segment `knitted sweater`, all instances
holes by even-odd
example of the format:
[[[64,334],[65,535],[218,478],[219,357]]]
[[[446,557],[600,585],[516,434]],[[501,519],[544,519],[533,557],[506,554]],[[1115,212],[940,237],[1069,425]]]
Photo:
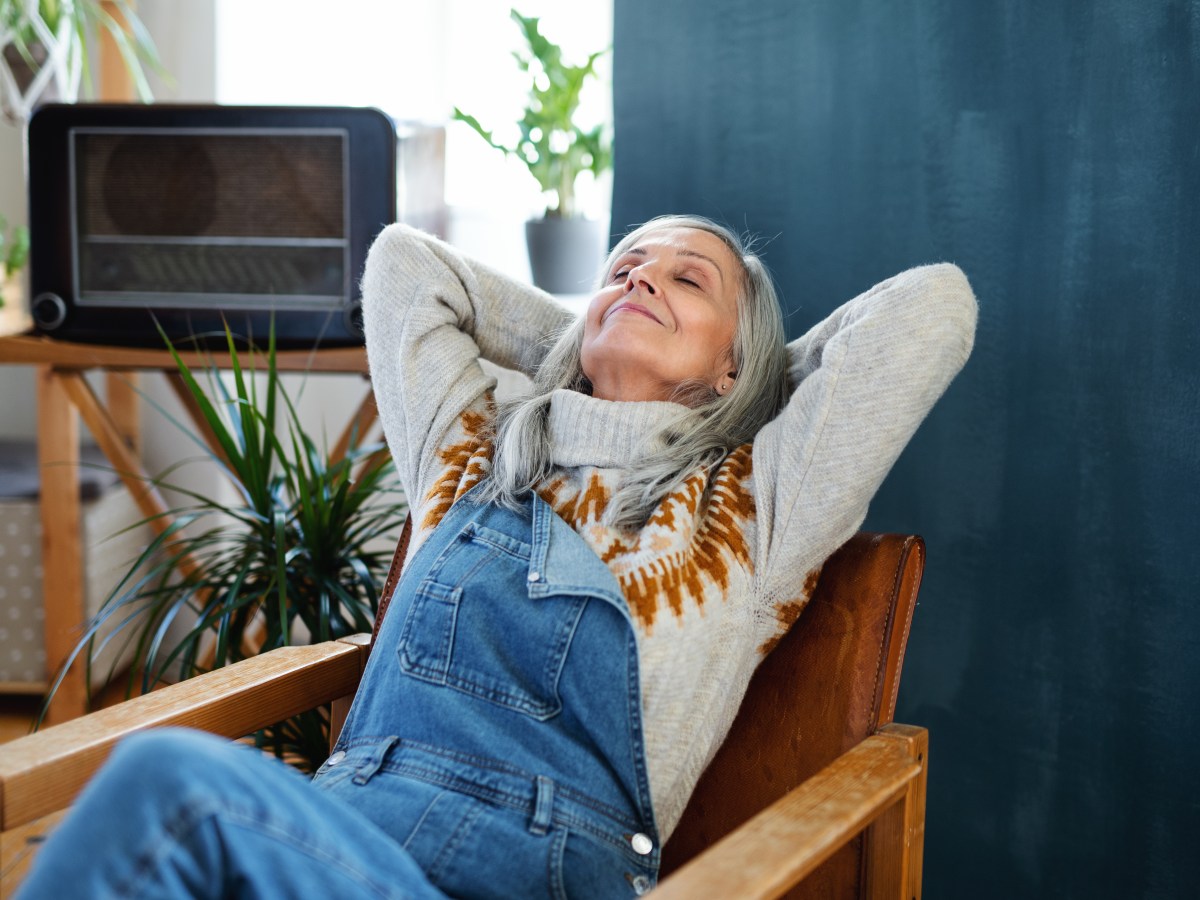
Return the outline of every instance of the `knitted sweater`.
[[[822,562],[863,523],[869,501],[920,422],[964,363],[972,346],[977,307],[967,280],[954,265],[941,264],[906,271],[850,301],[789,346],[793,392],[785,410],[711,474],[697,473],[663,501],[641,531],[615,530],[600,518],[627,462],[645,453],[671,403],[605,401],[567,390],[553,395],[549,417],[557,473],[537,491],[612,570],[627,599],[637,634],[649,781],[661,840],[670,836],[702,771],[727,733],[754,669],[798,616],[813,590]],[[383,231],[370,252],[363,284],[365,324],[371,375],[383,426],[414,514],[413,551],[452,503],[488,473],[492,451],[486,428],[492,418],[494,379],[484,372],[479,358],[530,374],[545,353],[544,338],[571,317],[551,297],[468,258],[432,237],[398,224]]]

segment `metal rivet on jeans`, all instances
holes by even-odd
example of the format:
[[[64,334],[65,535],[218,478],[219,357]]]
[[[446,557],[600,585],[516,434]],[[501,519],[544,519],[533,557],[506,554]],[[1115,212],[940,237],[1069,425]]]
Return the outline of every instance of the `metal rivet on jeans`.
[[[649,891],[651,887],[650,879],[643,875],[638,875],[631,879],[630,883],[637,896],[641,896]]]
[[[337,765],[345,759],[347,753],[339,750],[332,754],[326,761],[326,765],[331,767]]]
[[[528,574],[527,579],[530,583],[536,582],[540,580],[541,576],[539,572],[533,571]]]
[[[654,847],[652,840],[645,833],[635,833],[630,839],[631,846],[635,853],[642,855],[648,855],[653,851]]]

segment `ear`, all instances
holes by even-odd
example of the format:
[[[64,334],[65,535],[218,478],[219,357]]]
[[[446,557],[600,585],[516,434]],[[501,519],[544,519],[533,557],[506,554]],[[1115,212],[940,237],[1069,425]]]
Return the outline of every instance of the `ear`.
[[[727,394],[733,387],[737,377],[738,372],[730,370],[721,375],[714,387],[718,394],[723,396]]]

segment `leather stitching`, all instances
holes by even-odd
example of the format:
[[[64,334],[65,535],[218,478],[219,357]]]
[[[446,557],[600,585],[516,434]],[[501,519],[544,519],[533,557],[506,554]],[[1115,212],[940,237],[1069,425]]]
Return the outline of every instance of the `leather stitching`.
[[[897,673],[901,672],[911,625],[914,616],[916,603],[914,598],[919,590],[919,578],[916,578],[909,596],[908,609],[905,622],[896,669]],[[900,679],[898,675],[894,682],[892,694],[890,701],[891,719],[894,717]],[[905,553],[905,563],[910,552],[916,552],[921,556],[923,563],[924,551],[920,545],[914,542],[914,546],[909,549],[909,553]]]

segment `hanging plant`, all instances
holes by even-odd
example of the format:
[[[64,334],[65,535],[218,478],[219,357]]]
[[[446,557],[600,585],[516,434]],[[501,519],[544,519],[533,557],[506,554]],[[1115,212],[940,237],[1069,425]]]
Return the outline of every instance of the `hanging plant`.
[[[13,123],[26,121],[39,103],[54,99],[65,102],[74,102],[82,85],[86,97],[92,94],[88,44],[104,32],[110,35],[131,78],[137,96],[145,102],[153,98],[146,74],[147,69],[164,74],[154,42],[128,0],[0,0],[0,97],[6,117]]]

